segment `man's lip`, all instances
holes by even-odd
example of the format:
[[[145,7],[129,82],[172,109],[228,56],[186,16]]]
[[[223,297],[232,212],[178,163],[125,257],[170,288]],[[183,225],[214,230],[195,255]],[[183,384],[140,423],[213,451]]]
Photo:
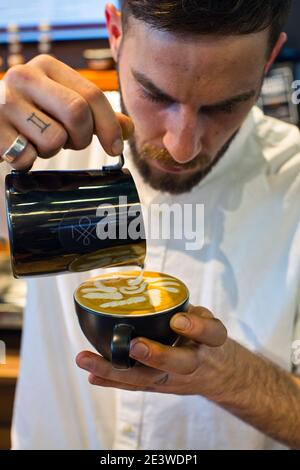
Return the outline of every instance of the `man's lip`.
[[[154,161],[151,161],[151,165],[160,170],[161,171],[163,171],[171,173],[184,173],[190,171],[192,170],[184,169],[185,168],[178,166],[180,165],[174,166],[166,166],[162,165],[158,162],[156,160],[152,160]]]

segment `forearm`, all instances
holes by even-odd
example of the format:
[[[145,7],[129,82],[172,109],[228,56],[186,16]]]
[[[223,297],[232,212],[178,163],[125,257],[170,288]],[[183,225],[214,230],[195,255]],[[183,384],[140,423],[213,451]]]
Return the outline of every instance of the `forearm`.
[[[213,397],[213,401],[242,420],[278,441],[283,443],[291,448],[300,449],[300,378],[286,372],[266,359],[251,352],[232,340],[228,340],[226,347],[230,350],[228,362],[225,367],[228,372],[224,386],[221,393]]]

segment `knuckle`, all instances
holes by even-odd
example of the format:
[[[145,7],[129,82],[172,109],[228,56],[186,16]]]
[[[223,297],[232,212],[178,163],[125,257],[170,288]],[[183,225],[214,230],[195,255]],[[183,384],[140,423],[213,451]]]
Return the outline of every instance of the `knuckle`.
[[[46,66],[48,66],[49,63],[52,63],[57,61],[58,60],[48,54],[39,54],[29,61],[27,64],[31,64],[39,67],[42,68]]]
[[[104,382],[104,380],[94,375],[90,375],[88,379],[90,384],[95,385],[102,385]]]
[[[97,364],[95,360],[91,360],[90,366],[89,369],[90,373],[96,376],[97,374],[97,368],[98,370]],[[97,377],[95,378],[99,379],[101,378]]]
[[[51,138],[51,142],[54,148],[62,147],[64,145],[68,137],[67,133],[63,128],[59,127],[53,132],[53,136]]]
[[[88,105],[86,101],[83,97],[79,96],[75,98],[67,105],[67,106],[65,110],[65,117],[66,123],[68,123],[71,127],[76,126],[77,126],[81,123],[83,123],[89,118],[90,114]]]
[[[213,313],[211,311],[204,307],[200,307],[200,313],[201,317],[211,319],[215,318],[214,317]]]
[[[216,324],[219,329],[220,332],[222,336],[222,344],[227,338],[228,334],[227,330],[225,326],[219,319],[215,319]]]
[[[185,362],[180,369],[179,373],[182,377],[182,381],[183,380],[185,384],[189,384],[193,382],[195,380],[195,376],[197,373],[199,369],[199,361],[197,349],[193,351],[190,351],[188,361]]]
[[[43,145],[37,145],[39,156],[43,158],[49,158],[53,157],[58,153],[60,149],[59,148],[55,149],[51,146],[51,149],[49,146]]]
[[[88,147],[91,143],[93,138],[93,133],[91,129],[91,132],[85,135],[80,136],[80,137],[79,141],[77,138],[76,143],[73,139],[72,143],[73,141],[72,149],[75,150],[82,150]]]
[[[1,107],[1,113],[2,117],[6,116],[7,111],[8,112],[17,105],[18,101],[19,101],[16,93],[13,88],[7,83],[5,83],[5,99],[4,104],[6,105]]]
[[[16,86],[28,81],[32,79],[32,75],[29,67],[25,64],[20,64],[12,67],[8,69],[8,70],[3,78],[3,79],[7,84]]]
[[[94,103],[101,101],[104,101],[105,97],[103,92],[96,86],[92,85],[93,86],[89,85],[84,92],[84,98],[85,98],[87,102]]]
[[[195,320],[190,323],[192,323],[192,327],[189,330],[194,332],[197,339],[201,339],[201,338],[203,334],[207,329],[207,323],[205,320],[197,318],[198,319],[193,319]]]
[[[164,353],[163,347],[160,347],[158,344],[157,346],[152,348],[149,350],[149,354],[147,358],[153,365],[157,365],[164,366],[168,361],[168,356],[165,354]]]
[[[43,157],[51,157],[57,154],[64,145],[68,137],[68,136],[65,130],[61,128],[57,128],[59,129],[53,133],[51,137],[51,138],[44,142],[44,141],[39,142],[39,150],[42,154]]]
[[[54,133],[52,141],[55,148],[62,147],[64,146],[68,138],[68,134],[67,133],[63,128],[59,127],[58,127],[57,131]]]

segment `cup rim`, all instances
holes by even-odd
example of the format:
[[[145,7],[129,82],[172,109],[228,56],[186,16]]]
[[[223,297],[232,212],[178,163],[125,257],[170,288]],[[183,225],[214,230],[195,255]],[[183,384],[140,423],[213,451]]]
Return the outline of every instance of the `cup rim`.
[[[189,302],[189,293],[187,293],[187,295],[185,299],[180,303],[179,304],[164,310],[157,312],[148,313],[135,315],[133,314],[116,314],[110,313],[100,312],[90,309],[90,308],[83,305],[76,299],[76,293],[74,293],[73,296],[75,302],[78,306],[78,307],[82,308],[92,314],[102,316],[116,318],[123,318],[121,319],[134,318],[147,317],[161,315],[159,314],[167,313],[177,308],[182,306],[187,302]]]

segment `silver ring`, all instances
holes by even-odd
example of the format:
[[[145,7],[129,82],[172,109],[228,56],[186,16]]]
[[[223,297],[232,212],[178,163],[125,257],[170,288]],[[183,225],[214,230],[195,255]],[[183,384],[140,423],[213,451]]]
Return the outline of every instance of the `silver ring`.
[[[12,163],[15,159],[17,157],[24,151],[27,146],[29,142],[28,141],[23,135],[19,134],[13,143],[6,151],[2,156],[2,159],[9,163]]]

